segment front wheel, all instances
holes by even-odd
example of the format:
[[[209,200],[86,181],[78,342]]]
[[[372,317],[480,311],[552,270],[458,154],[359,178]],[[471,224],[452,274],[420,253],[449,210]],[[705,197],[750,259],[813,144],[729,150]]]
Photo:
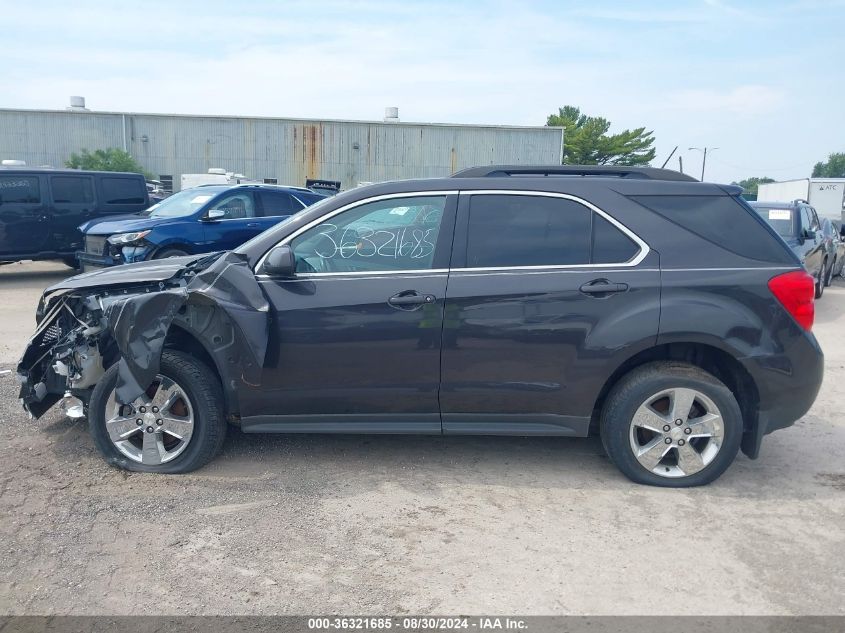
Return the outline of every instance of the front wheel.
[[[834,258],[833,262],[827,270],[827,273],[825,277],[825,286],[830,286],[832,282],[833,272],[836,266],[836,259]]]
[[[633,370],[621,379],[608,395],[601,416],[601,438],[609,457],[626,476],[637,483],[666,487],[689,487],[707,484],[719,477],[734,460],[739,450],[743,427],[741,411],[733,393],[712,375],[695,366],[683,363],[666,361],[647,364]]]
[[[815,299],[820,299],[824,292],[825,285],[824,280],[826,265],[826,261],[825,261],[822,268],[819,272],[819,276],[816,280],[815,291]]]
[[[219,452],[225,437],[226,425],[220,385],[210,369],[190,356],[176,351],[166,350],[162,353],[159,373],[146,392],[133,402],[123,405],[117,402],[115,392],[118,364],[109,368],[93,390],[89,405],[89,429],[99,450],[110,463],[130,471],[166,473],[186,473],[203,466]]]
[[[166,248],[156,253],[151,259],[162,259],[185,256],[189,254],[185,251],[177,248]]]

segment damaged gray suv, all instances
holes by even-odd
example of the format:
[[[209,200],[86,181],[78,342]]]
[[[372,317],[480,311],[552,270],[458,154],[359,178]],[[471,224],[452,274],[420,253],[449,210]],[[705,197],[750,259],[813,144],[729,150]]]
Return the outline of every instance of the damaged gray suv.
[[[134,471],[184,473],[206,464],[221,448],[228,423],[248,433],[369,433],[600,436],[610,458],[632,481],[679,488],[709,483],[726,470],[740,450],[756,459],[764,435],[792,424],[812,406],[822,379],[823,356],[812,331],[814,282],[785,243],[740,197],[740,188],[699,182],[676,172],[646,168],[497,166],[468,169],[449,178],[383,183],[328,198],[230,252],[146,262],[79,275],[46,289],[37,311],[38,327],[18,367],[23,406],[37,418],[65,396],[81,399],[95,443],[110,463]]]

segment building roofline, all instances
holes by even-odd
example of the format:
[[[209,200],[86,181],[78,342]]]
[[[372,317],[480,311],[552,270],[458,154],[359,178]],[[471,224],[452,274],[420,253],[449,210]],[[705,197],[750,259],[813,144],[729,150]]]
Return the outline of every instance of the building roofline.
[[[320,118],[278,117],[245,115],[154,113],[88,110],[78,111],[63,109],[0,108],[0,113],[8,112],[30,114],[62,114],[78,116],[103,115],[120,116],[135,116],[171,118],[213,119],[281,121],[299,123],[346,123],[400,127],[406,126],[413,127],[425,126],[430,127],[476,128],[526,130],[563,130],[563,126],[547,126],[543,125],[533,126],[457,123],[416,122],[412,121],[387,122],[375,120],[342,119]]]

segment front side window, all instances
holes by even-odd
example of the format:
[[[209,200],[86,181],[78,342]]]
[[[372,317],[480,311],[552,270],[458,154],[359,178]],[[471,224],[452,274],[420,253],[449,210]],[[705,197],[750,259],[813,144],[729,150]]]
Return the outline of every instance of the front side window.
[[[592,210],[574,201],[554,197],[500,194],[472,196],[470,208],[467,247],[467,267],[498,267],[590,264],[591,253]]]
[[[93,190],[92,179],[87,177],[71,176],[57,176],[50,179],[53,201],[56,203],[67,203],[71,204],[88,203],[93,202]]]
[[[420,196],[397,198],[367,203],[341,213],[297,236],[290,244],[295,254],[298,272],[371,272],[428,269],[432,267],[436,245],[446,202],[446,196]]]
[[[0,203],[40,203],[40,189],[38,177],[27,176],[0,176]]]
[[[801,207],[800,216],[801,214],[801,228],[806,231],[811,230],[812,226],[809,210],[807,207]]]
[[[212,205],[209,210],[216,210],[223,211],[224,215],[222,219],[243,219],[256,217],[254,200],[251,193],[247,192],[239,192],[224,197]]]

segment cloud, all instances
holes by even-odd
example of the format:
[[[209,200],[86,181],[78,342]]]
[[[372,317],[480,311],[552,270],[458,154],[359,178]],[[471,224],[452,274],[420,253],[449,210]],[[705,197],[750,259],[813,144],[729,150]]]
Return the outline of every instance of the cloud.
[[[764,114],[768,114],[779,111],[786,101],[786,95],[782,90],[764,85],[742,85],[729,90],[701,89],[692,89],[671,93],[666,100],[667,106],[681,111],[691,113],[727,114],[743,117],[754,117]]]

